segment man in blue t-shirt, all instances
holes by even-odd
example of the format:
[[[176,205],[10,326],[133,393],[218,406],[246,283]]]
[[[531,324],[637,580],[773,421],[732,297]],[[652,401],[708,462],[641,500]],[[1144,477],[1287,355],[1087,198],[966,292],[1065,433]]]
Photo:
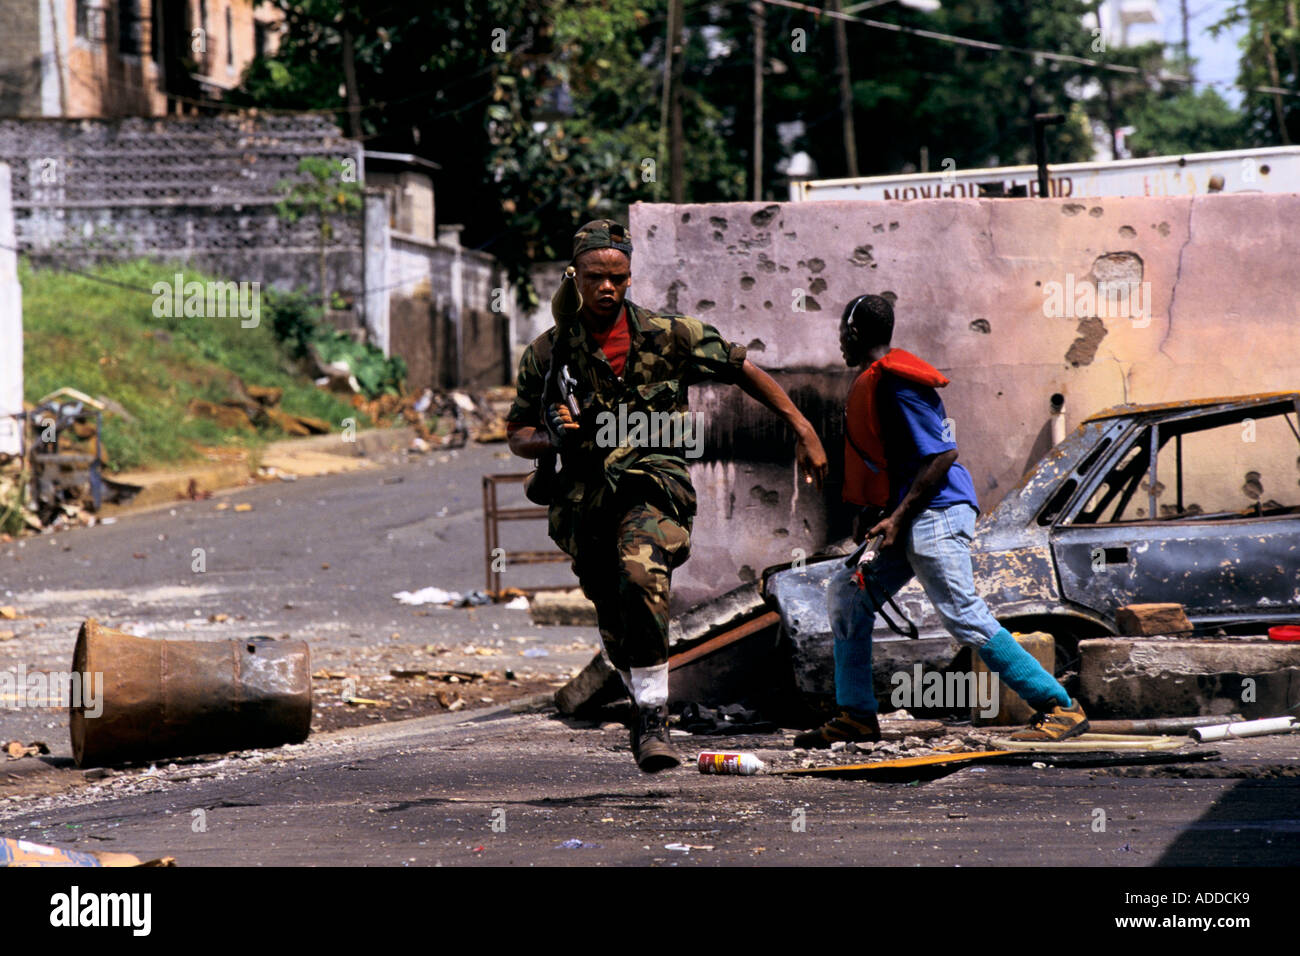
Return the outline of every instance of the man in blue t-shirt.
[[[978,508],[971,475],[957,460],[955,429],[933,384],[947,385],[944,375],[912,354],[890,347],[894,322],[892,304],[881,296],[859,296],[846,306],[840,326],[841,351],[848,366],[863,369],[848,403],[850,412],[868,421],[846,419],[846,455],[859,458],[846,464],[846,497],[857,502],[875,500],[884,507],[865,506],[854,520],[854,542],[880,537],[879,551],[867,565],[839,569],[829,583],[827,601],[834,642],[836,697],[841,714],[821,727],[795,737],[795,747],[829,747],[833,742],[879,741],[878,706],[873,687],[872,640],[876,611],[915,575],[950,633],[960,642],[968,644],[1000,679],[1038,711],[1029,729],[1012,735],[1013,740],[1058,741],[1085,733],[1089,725],[1081,706],[996,620],[975,590],[970,550]],[[888,479],[888,501],[869,473],[879,476],[882,464]]]

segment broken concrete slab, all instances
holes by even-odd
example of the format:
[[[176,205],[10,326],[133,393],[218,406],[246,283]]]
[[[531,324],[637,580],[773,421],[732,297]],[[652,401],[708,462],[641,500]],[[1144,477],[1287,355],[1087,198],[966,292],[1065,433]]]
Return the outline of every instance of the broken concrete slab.
[[[594,706],[615,699],[614,686],[625,690],[615,669],[602,649],[596,654],[586,667],[555,694],[555,705],[561,714],[572,715],[585,707]]]
[[[1149,603],[1129,605],[1118,609],[1116,613],[1116,624],[1121,634],[1128,636],[1144,636],[1169,635],[1192,632],[1192,626],[1182,605],[1177,603]]]
[[[694,605],[672,619],[669,625],[669,638],[670,648],[684,647],[730,628],[768,610],[766,603],[759,591],[758,582],[752,582],[733,589],[717,597]]]
[[[534,624],[549,626],[597,626],[597,616],[594,604],[578,589],[566,591],[545,591],[536,593],[530,602],[529,612]]]
[[[1134,719],[1239,713],[1248,719],[1266,717],[1286,712],[1300,703],[1300,646],[1270,641],[1263,637],[1229,637],[1202,639],[1144,637],[1091,639],[1080,641],[1080,698],[1090,716]]]

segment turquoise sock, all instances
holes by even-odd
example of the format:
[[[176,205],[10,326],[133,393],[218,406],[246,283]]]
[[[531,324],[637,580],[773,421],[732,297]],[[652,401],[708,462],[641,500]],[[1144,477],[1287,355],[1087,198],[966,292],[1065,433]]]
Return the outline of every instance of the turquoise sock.
[[[1071,705],[1071,698],[1060,683],[1030,654],[1018,644],[1007,629],[1002,628],[982,647],[978,649],[979,656],[991,670],[998,673],[1001,679],[1017,694],[1029,704],[1040,710],[1049,709],[1053,703],[1068,709]]]

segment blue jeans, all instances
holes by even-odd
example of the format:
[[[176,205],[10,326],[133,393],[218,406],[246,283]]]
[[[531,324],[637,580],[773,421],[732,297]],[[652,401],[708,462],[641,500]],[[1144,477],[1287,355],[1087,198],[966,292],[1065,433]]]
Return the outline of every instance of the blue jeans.
[[[879,710],[873,687],[872,638],[875,616],[887,596],[892,596],[915,575],[948,630],[959,641],[979,649],[1002,628],[975,590],[969,547],[973,538],[976,510],[966,503],[921,512],[893,546],[881,550],[867,567],[874,576],[870,594],[859,588],[854,578],[855,568],[842,568],[832,577],[827,591],[828,610],[834,641],[836,700],[840,707],[873,712]]]

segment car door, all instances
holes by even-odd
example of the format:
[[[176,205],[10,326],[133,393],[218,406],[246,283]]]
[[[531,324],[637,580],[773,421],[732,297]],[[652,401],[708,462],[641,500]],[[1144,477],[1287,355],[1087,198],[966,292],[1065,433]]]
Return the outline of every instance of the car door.
[[[1300,420],[1293,398],[1214,406],[1140,421],[1115,450],[1104,469],[1071,502],[1051,532],[1052,546],[1063,597],[1113,620],[1117,608],[1130,603],[1178,602],[1200,623],[1236,623],[1260,631],[1266,622],[1292,618],[1300,611]]]

